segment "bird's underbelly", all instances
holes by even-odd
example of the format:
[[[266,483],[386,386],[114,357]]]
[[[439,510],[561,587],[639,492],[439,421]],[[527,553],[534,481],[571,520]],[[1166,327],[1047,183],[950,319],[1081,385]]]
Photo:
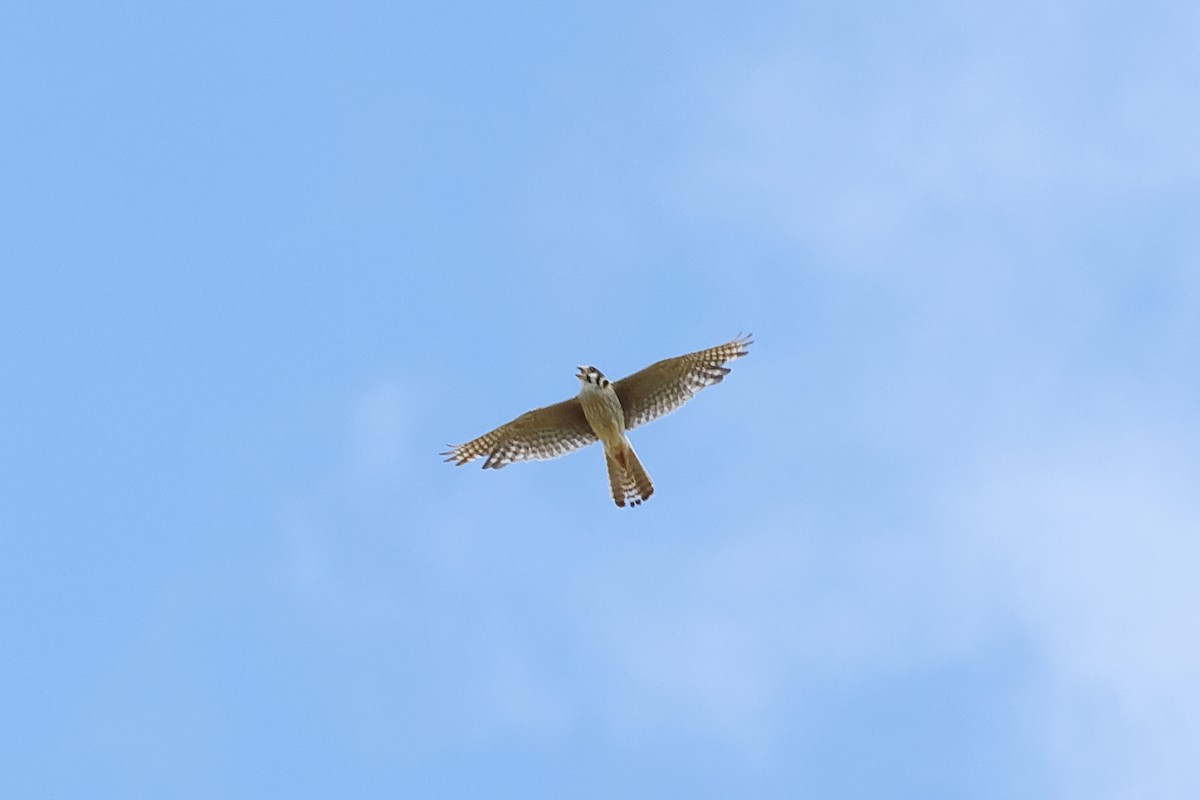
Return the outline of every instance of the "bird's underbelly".
[[[597,437],[606,444],[615,444],[623,439],[625,428],[623,411],[615,392],[602,392],[585,392],[581,394],[580,399],[586,419]]]

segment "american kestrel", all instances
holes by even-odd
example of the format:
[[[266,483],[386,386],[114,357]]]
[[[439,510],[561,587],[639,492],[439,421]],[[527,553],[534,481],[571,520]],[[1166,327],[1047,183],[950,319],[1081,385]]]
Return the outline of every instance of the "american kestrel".
[[[501,468],[516,461],[552,459],[601,440],[604,449],[613,499],[618,507],[638,505],[653,494],[653,485],[625,432],[676,410],[703,388],[721,382],[730,369],[724,364],[747,354],[752,338],[739,336],[727,344],[660,361],[617,382],[610,382],[596,367],[580,366],[576,377],[581,381],[579,396],[528,412],[497,429],[441,454],[458,466],[484,456],[483,468]]]

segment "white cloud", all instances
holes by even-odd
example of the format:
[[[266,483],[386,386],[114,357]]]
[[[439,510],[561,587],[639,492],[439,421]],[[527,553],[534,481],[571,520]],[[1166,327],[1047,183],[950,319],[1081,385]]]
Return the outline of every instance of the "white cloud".
[[[938,238],[953,248],[957,239],[1003,238],[1005,229],[1027,248],[1071,225],[1097,224],[1098,210],[1114,204],[1120,214],[1131,200],[1148,192],[1181,190],[1200,177],[1200,139],[1185,132],[1200,129],[1200,107],[1189,101],[1200,72],[1190,41],[1200,29],[1195,12],[1147,14],[1140,36],[1111,31],[1123,22],[1098,16],[1085,4],[1027,5],[1018,9],[945,6],[914,22],[910,9],[878,21],[847,9],[846,29],[857,33],[842,49],[828,46],[800,22],[780,22],[795,35],[779,38],[777,30],[709,71],[711,107],[679,169],[677,203],[706,219],[770,235],[814,254],[826,268],[888,274],[909,247],[907,279],[914,269],[939,272]],[[896,33],[880,35],[877,25],[912,23],[914,40]]]
[[[1071,796],[1193,796],[1200,787],[1200,771],[1193,754],[1200,751],[1200,581],[1195,580],[1200,561],[1200,505],[1195,498],[1200,472],[1176,442],[1089,428],[1083,433],[1098,436],[1084,445],[1056,442],[1031,458],[1001,457],[990,478],[982,483],[965,520],[1004,576],[1003,597],[1014,609],[1045,662],[1044,682],[1034,691],[1046,695],[1040,725],[1064,788]]]
[[[729,740],[751,755],[770,752],[770,742],[788,723],[791,710],[832,684],[864,682],[969,656],[997,631],[992,585],[982,557],[936,529],[903,533],[857,531],[846,536],[799,518],[785,506],[726,539],[724,545],[681,560],[677,551],[641,556],[637,565],[618,559],[602,564],[580,590],[589,601],[596,657],[608,666],[612,692],[624,700],[616,704],[614,723],[625,729],[652,731],[677,725]]]

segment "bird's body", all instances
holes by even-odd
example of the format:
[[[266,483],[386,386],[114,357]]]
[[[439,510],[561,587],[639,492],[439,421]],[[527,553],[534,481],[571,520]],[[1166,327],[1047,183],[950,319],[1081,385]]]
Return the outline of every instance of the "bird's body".
[[[627,437],[624,410],[613,386],[596,367],[581,367],[577,376],[582,381],[578,398],[589,426],[603,445],[614,502],[619,506],[640,504],[653,493],[653,485]]]
[[[625,438],[625,426],[624,413],[618,397],[610,382],[595,367],[585,367],[580,370],[581,387],[578,398],[582,406],[584,414],[593,432],[607,449],[617,445]]]
[[[641,504],[655,489],[625,432],[674,411],[704,387],[720,382],[730,370],[723,364],[747,354],[747,346],[753,342],[749,337],[739,337],[726,344],[656,363],[615,383],[610,381],[595,367],[579,367],[580,393],[574,398],[529,412],[476,439],[453,448],[445,455],[458,466],[484,456],[484,468],[500,468],[516,461],[553,458],[600,440],[603,445],[614,502],[619,506]]]

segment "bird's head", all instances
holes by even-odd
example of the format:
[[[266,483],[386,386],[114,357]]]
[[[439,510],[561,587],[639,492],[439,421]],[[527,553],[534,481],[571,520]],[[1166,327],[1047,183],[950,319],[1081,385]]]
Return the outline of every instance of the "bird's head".
[[[608,379],[596,368],[592,366],[579,366],[577,376],[584,385],[590,385],[604,388],[610,385]]]

